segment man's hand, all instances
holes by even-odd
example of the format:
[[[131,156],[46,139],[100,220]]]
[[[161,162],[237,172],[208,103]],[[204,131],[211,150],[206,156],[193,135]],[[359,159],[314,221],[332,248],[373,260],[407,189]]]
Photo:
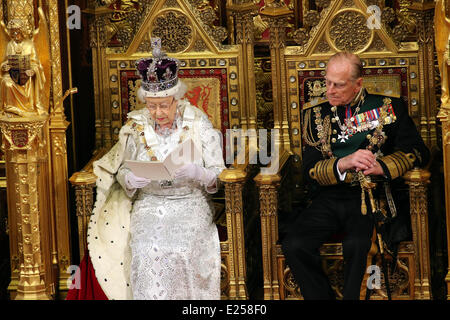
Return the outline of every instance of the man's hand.
[[[384,173],[382,168],[376,160],[375,155],[371,151],[364,149],[360,149],[355,152],[347,156],[340,159],[338,163],[338,170],[342,173],[348,170],[354,170],[357,172],[362,171],[366,175],[372,174],[373,175],[383,175]]]
[[[2,71],[4,72],[8,72],[10,69],[10,65],[8,64],[6,64],[2,66]]]
[[[375,161],[375,165],[372,167],[368,169],[363,171],[363,174],[366,175],[383,175],[385,174],[383,169],[378,161]]]

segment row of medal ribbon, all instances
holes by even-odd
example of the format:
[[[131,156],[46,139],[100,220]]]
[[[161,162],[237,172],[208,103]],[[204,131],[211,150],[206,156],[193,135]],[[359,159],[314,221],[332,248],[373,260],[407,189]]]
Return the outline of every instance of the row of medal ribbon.
[[[384,107],[378,107],[380,108],[375,108],[367,111],[363,113],[353,116],[349,119],[346,119],[347,124],[347,135],[351,136],[359,132],[363,132],[369,130],[371,130],[377,127],[379,123],[379,119],[381,115],[381,109]],[[392,105],[389,105],[387,111],[388,116],[384,119],[384,123],[387,124],[392,123],[395,118],[395,114]],[[348,125],[351,124],[351,126]]]

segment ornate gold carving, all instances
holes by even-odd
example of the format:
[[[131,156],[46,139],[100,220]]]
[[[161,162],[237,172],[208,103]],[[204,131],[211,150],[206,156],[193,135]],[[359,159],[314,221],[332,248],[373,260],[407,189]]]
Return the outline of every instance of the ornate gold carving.
[[[221,284],[220,288],[221,292],[221,296],[224,297],[229,298],[229,274],[227,265],[224,263],[226,259],[227,258],[222,257],[221,272]]]
[[[190,0],[186,2],[190,7],[194,15],[201,23],[206,32],[210,35],[215,42],[215,45],[220,49],[226,48],[220,43],[228,37],[228,33],[227,29],[221,26],[218,26],[214,23],[219,19],[218,14],[219,9],[217,4],[212,6],[210,1],[206,0]]]
[[[48,45],[47,25],[43,11],[40,7],[38,11],[40,17],[38,29],[34,30],[32,34],[27,31],[25,18],[22,17],[9,20],[7,30],[2,20],[0,23],[0,50],[3,54],[4,60],[1,64],[0,87],[0,111],[20,116],[26,116],[47,114],[48,110],[49,83],[50,73]]]
[[[151,31],[152,37],[157,37],[161,38],[162,48],[164,51],[172,53],[177,52],[181,52],[187,49],[192,41],[193,33],[193,28],[187,16],[180,12],[169,10],[171,11],[166,11],[156,17],[153,27]]]
[[[354,5],[354,1],[352,0],[344,0],[342,4],[342,7],[353,7]]]
[[[384,7],[381,14],[381,20],[384,24],[388,24],[395,20],[396,16],[394,9],[390,7]]]
[[[273,127],[272,120],[273,104],[272,100],[271,85],[270,61],[266,58],[262,59],[257,57],[255,60],[255,71],[256,93],[257,116],[258,122],[257,128],[269,128]]]
[[[412,4],[413,0],[399,0],[399,9],[397,13],[397,16],[401,25],[406,29],[407,33],[407,34],[411,34],[414,32],[417,21],[416,21],[414,13],[412,13],[409,9],[409,8]]]
[[[106,47],[110,45],[120,52],[125,51],[129,47],[134,35],[138,31],[153,5],[156,0],[142,0],[138,2],[130,0],[123,0],[119,2],[108,0],[103,2],[103,6],[94,5],[94,8],[90,8],[87,12],[92,13],[96,15],[94,22],[90,25],[91,43],[91,47]],[[111,43],[110,41],[114,36],[118,43]]]
[[[2,147],[3,151],[7,149],[6,144],[7,142],[10,150],[30,150],[35,139],[40,133],[43,125],[46,118],[42,118],[37,117],[36,119],[37,121],[24,122],[11,119],[12,123],[10,122],[6,122],[4,117],[0,123],[0,128],[3,136]]]
[[[366,27],[366,17],[358,11],[352,10],[345,10],[337,14],[330,23],[329,37],[336,48],[341,51],[346,50],[354,52],[358,52],[364,49],[368,45],[374,33]]]
[[[289,292],[293,299],[294,298],[301,299],[302,297],[299,286],[297,284],[289,267],[287,267],[284,271],[282,280],[283,282],[284,288]]]
[[[286,32],[285,27],[287,24],[287,19],[293,12],[284,7],[277,9],[263,9],[259,12],[268,23],[270,28],[270,40],[269,38],[272,70],[272,91],[274,111],[274,128],[281,129],[281,133],[275,143],[285,150],[291,150],[290,140],[287,110],[287,93],[286,72],[284,55],[284,51],[286,44]]]
[[[320,20],[320,15],[318,11],[314,10],[309,10],[304,16],[304,21],[305,25],[312,27],[317,26]]]
[[[48,117],[43,116],[31,118],[12,118],[2,116],[0,120],[0,127],[2,131],[2,147],[6,154],[6,162],[8,173],[7,187],[15,192],[13,197],[9,199],[8,203],[11,244],[12,249],[11,256],[17,255],[17,284],[11,283],[10,288],[15,291],[15,299],[49,299],[49,293],[47,285],[51,285],[51,273],[49,260],[46,254],[49,244],[45,235],[51,232],[48,227],[48,216],[44,207],[48,202],[49,191],[44,187],[48,186],[47,153],[45,126]],[[14,132],[18,130],[29,138],[22,141],[20,146],[12,145]],[[12,268],[12,280],[16,277]]]
[[[428,229],[427,186],[431,174],[427,171],[415,168],[417,169],[410,170],[404,177],[409,186],[410,198],[410,206],[412,230],[415,247],[416,272],[414,285],[415,287],[415,299],[431,299],[430,282],[430,267],[429,244]]]
[[[243,178],[245,179],[246,174],[242,172],[236,172],[237,175],[232,174],[233,176],[240,177],[238,181],[231,183],[224,179],[228,171],[236,171],[234,170],[224,170],[218,178],[225,184],[225,193],[226,213],[228,240],[230,244],[229,251],[229,295],[230,299],[247,299],[248,297],[246,282],[245,248],[244,239],[243,208],[242,202]]]
[[[26,0],[17,0],[13,1],[9,1],[7,6],[8,10],[8,17],[9,21],[14,20],[12,19],[17,19],[21,20],[25,22],[24,29],[27,37],[31,36],[34,29],[34,6],[32,1]]]
[[[199,39],[195,41],[193,48],[194,51],[199,52],[206,51],[207,49],[207,47],[203,40]]]
[[[319,7],[321,8],[325,8],[329,6],[331,2],[331,0],[315,0],[315,4]]]
[[[279,185],[280,176],[276,175],[272,177],[263,177],[259,174],[255,179],[259,189],[260,213],[261,225],[262,247],[263,263],[264,299],[279,299],[279,289],[278,278],[276,275],[277,265],[275,248],[278,238],[278,232],[277,215],[278,203],[277,188]]]
[[[374,52],[387,51],[386,47],[384,43],[379,37],[378,35],[375,35],[373,40],[370,46],[367,50],[368,51]]]
[[[307,43],[308,39],[308,33],[305,28],[298,28],[293,34],[293,40],[298,44],[301,46],[305,45]]]

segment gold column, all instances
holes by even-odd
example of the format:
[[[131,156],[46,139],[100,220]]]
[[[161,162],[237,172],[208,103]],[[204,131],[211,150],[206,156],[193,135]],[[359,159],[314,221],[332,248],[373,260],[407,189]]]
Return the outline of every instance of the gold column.
[[[420,84],[419,88],[420,92],[420,107],[419,111],[420,129],[421,134],[427,146],[431,149],[437,146],[437,128],[436,124],[437,106],[435,91],[436,90],[435,81],[434,49],[433,28],[434,2],[427,0],[415,1],[411,8],[417,16],[418,42],[419,47],[418,54],[419,77]]]
[[[429,179],[431,174],[425,170],[416,168],[407,172],[404,176],[406,182],[409,186],[410,208],[413,239],[415,246],[414,255],[415,253],[416,270],[414,288],[414,295],[416,300],[431,299],[430,284],[430,259],[429,246],[428,223],[428,211],[427,186],[430,182]]]
[[[70,179],[71,184],[75,187],[76,205],[76,212],[78,224],[78,233],[79,243],[80,261],[82,258],[87,248],[87,237],[88,223],[91,215],[94,202],[94,194],[93,190],[95,186],[96,182],[96,177],[93,173],[84,171],[80,171],[75,173]]]
[[[260,208],[261,228],[262,245],[263,271],[264,300],[280,300],[279,289],[279,284],[277,263],[276,254],[277,256],[276,248],[278,237],[278,218],[277,214],[278,208],[278,189],[281,178],[278,174],[272,175],[265,175],[259,174],[254,179],[259,189]]]
[[[442,122],[442,141],[443,163],[444,174],[446,214],[447,234],[447,245],[450,249],[450,167],[450,101],[449,97],[450,67],[450,9],[448,0],[437,0],[435,10],[435,42],[439,68],[441,77],[441,107],[437,118]],[[450,300],[450,253],[448,256],[448,272],[445,279],[447,286],[447,300]]]
[[[57,111],[50,115],[49,138],[49,153],[51,156],[50,170],[53,217],[52,221],[53,225],[52,250],[51,255],[53,268],[57,268],[59,283],[58,287],[61,296],[64,297],[66,292],[68,291],[67,280],[70,276],[67,269],[71,263],[70,228],[68,201],[68,174],[67,159],[66,130],[69,124],[64,118],[64,114]]]
[[[286,73],[284,53],[286,36],[285,29],[288,23],[288,17],[292,14],[292,10],[288,9],[283,1],[269,3],[261,9],[260,14],[265,21],[269,24],[270,36],[271,70],[272,68],[272,92],[273,100],[274,122],[274,129],[280,130],[280,139],[279,144],[286,150],[290,150],[290,142],[288,116],[287,112],[288,108],[286,81]]]
[[[441,121],[442,125],[442,145],[443,158],[444,170],[445,192],[445,202],[447,233],[447,245],[450,249],[450,187],[449,183],[450,179],[450,106],[447,108],[441,108],[441,109],[437,117]],[[447,300],[450,300],[450,254],[448,254],[448,271],[445,280],[447,284]]]
[[[246,85],[240,86],[241,94],[241,129],[256,129],[257,124],[256,91],[254,64],[254,29],[253,18],[257,13],[258,6],[251,1],[250,1],[238,4],[233,4],[226,6],[234,18],[236,35],[236,42],[239,46],[240,53],[239,54],[241,60],[239,64],[239,74],[243,77],[242,82]]]
[[[242,193],[247,174],[244,170],[237,168],[224,170],[218,178],[224,183],[225,188],[226,216],[227,231],[229,246],[229,298],[239,300],[248,299],[248,295],[246,283],[245,245],[244,241],[243,204]]]
[[[93,15],[92,21],[90,25],[90,45],[92,49],[92,58],[94,89],[95,123],[95,136],[96,150],[104,147],[108,148],[112,147],[113,143],[111,131],[111,121],[110,108],[104,106],[109,106],[109,89],[105,90],[108,86],[109,81],[108,76],[108,67],[106,59],[103,58],[106,56],[106,49],[108,41],[108,33],[106,29],[108,17],[111,11],[106,8],[89,8],[83,12]]]
[[[2,133],[2,148],[5,154],[7,174],[8,212],[10,239],[12,281],[17,275],[16,287],[9,288],[12,292],[12,298],[25,300],[48,299],[54,292],[49,257],[50,246],[49,241],[51,230],[48,211],[49,201],[48,186],[49,182],[48,177],[47,134],[47,116],[36,116],[32,118],[13,118],[2,116],[0,120],[0,126]]]
[[[51,163],[50,170],[51,174],[52,198],[52,206],[51,204],[54,231],[52,241],[52,252],[51,252],[53,268],[57,268],[59,272],[59,290],[62,296],[68,291],[67,280],[70,276],[67,272],[67,267],[71,264],[70,233],[68,201],[68,174],[67,161],[66,130],[69,124],[65,119],[64,108],[62,103],[65,97],[70,93],[76,92],[76,90],[68,91],[63,97],[60,42],[58,0],[49,0],[48,4],[49,12],[49,24],[50,48],[52,80],[52,102],[50,112],[50,118],[49,151],[51,155]]]

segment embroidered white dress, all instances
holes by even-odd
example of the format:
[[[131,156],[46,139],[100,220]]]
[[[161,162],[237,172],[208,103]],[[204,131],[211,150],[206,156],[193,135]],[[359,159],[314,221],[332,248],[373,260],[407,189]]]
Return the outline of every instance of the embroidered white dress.
[[[221,267],[220,246],[217,229],[213,221],[214,212],[209,193],[215,192],[195,181],[184,179],[176,179],[168,186],[160,181],[153,181],[142,189],[129,190],[125,187],[124,178],[129,169],[122,164],[118,170],[116,178],[129,197],[136,196],[131,210],[129,246],[131,250],[130,283],[133,299],[220,299],[220,271]],[[201,145],[202,163],[196,163],[218,174],[224,169],[224,165],[220,142],[217,134],[204,134],[214,132],[210,122],[205,114],[197,115],[197,119],[192,122],[194,128],[191,137]],[[150,130],[150,134],[154,140],[152,151],[160,162],[177,146],[183,134],[186,121],[181,116],[176,118],[176,128],[168,135],[157,135],[154,130]],[[144,134],[128,135],[123,160],[132,160],[149,161],[151,157],[140,137]]]

